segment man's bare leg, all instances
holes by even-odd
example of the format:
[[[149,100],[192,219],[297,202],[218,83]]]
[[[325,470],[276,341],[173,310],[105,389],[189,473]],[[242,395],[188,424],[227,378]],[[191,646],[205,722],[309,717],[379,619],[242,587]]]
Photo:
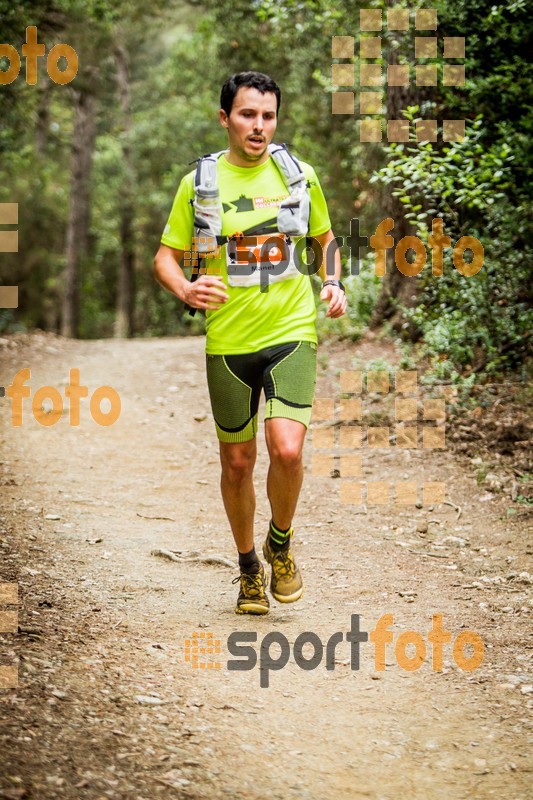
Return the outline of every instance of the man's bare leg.
[[[303,479],[302,451],[307,428],[300,422],[283,418],[271,418],[265,420],[265,432],[270,458],[270,463],[267,480],[267,491],[271,507],[272,520],[269,526],[269,532],[263,546],[263,555],[272,568],[270,587],[272,594],[279,602],[290,603],[299,599],[303,592],[303,583],[300,571],[295,563],[290,546],[292,531],[292,523]]]
[[[266,592],[267,584],[266,573],[255,552],[254,537],[255,492],[253,482],[253,473],[256,457],[256,438],[244,443],[220,443],[220,455],[222,468],[221,481],[222,497],[239,554],[240,582],[240,589],[235,610],[239,614],[267,614],[269,609],[269,602]]]
[[[224,504],[237,548],[240,553],[248,553],[254,546],[254,537],[253,532],[256,501],[253,480],[253,473],[257,451],[256,438],[240,443],[219,442],[220,448],[220,457],[222,470],[220,487]]]
[[[303,423],[293,420],[282,418],[270,418],[265,420],[265,431],[266,441],[270,457],[270,464],[267,477],[267,493],[271,506],[272,520],[276,527],[286,531],[291,525],[295,512],[303,480],[303,471],[302,454],[305,437],[307,430]]]

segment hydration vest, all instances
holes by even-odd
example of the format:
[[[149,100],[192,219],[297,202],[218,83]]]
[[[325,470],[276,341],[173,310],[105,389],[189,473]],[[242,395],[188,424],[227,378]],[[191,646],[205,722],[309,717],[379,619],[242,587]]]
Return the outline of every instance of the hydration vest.
[[[308,232],[310,209],[310,199],[306,178],[298,162],[291,154],[285,144],[270,144],[267,148],[282,176],[289,194],[280,204],[277,217],[255,227],[254,232],[259,233],[264,226],[265,231],[276,230],[280,233],[290,236],[302,236]],[[200,254],[215,251],[216,245],[224,244],[228,237],[221,237],[223,212],[218,189],[217,159],[229,150],[224,150],[198,158],[194,184],[195,197],[192,203],[194,210],[194,235],[197,241],[197,249]]]

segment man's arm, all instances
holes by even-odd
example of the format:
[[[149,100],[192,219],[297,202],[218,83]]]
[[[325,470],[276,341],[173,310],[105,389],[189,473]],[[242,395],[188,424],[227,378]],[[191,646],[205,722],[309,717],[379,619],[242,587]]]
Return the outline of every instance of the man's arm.
[[[180,265],[185,252],[161,244],[153,262],[153,273],[156,280],[166,289],[171,292],[190,307],[203,309],[216,310],[228,299],[226,287],[220,276],[212,275],[202,275],[194,282],[188,281]]]
[[[324,234],[313,237],[320,245],[322,249],[322,261],[317,274],[324,280],[341,280],[341,264],[340,251],[335,241],[334,235],[331,229]],[[325,316],[334,318],[339,317],[345,314],[347,305],[347,301],[344,291],[339,287],[331,285],[327,285],[322,290],[319,297],[330,304]],[[332,256],[333,252],[334,274],[326,274],[326,263],[331,262]]]

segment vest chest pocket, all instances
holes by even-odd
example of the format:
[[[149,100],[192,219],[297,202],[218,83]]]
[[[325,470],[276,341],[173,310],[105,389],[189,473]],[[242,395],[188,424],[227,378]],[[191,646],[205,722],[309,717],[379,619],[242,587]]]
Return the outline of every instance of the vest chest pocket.
[[[226,260],[229,285],[233,287],[248,287],[258,285],[265,288],[271,283],[294,278],[300,275],[294,260],[294,244],[290,238],[278,233],[252,236],[233,236],[228,241],[226,251]]]

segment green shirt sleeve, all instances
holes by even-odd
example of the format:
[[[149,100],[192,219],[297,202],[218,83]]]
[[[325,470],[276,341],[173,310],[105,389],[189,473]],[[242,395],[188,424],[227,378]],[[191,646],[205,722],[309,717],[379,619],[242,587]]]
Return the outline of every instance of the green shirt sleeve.
[[[193,183],[194,171],[184,177],[180,183],[174,199],[173,205],[161,238],[161,243],[178,250],[187,251],[191,249],[193,232],[194,213],[190,200],[194,198]]]

